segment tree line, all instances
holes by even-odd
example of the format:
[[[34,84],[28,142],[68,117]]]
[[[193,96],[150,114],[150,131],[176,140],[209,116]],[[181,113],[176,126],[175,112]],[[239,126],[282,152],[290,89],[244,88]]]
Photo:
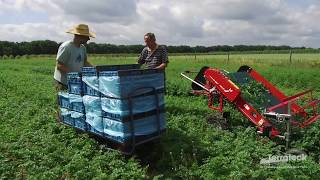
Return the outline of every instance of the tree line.
[[[169,53],[205,53],[226,52],[230,52],[237,51],[235,52],[250,51],[278,51],[280,52],[286,50],[314,51],[318,51],[318,49],[315,49],[303,47],[292,47],[284,45],[282,46],[260,45],[236,45],[232,46],[228,45],[202,46],[195,46],[193,47],[185,45],[181,45],[177,46],[166,46]],[[38,40],[40,41],[22,42],[18,42],[0,41],[0,56],[17,56],[28,55],[51,54],[56,54],[59,47],[61,43],[49,40]],[[97,54],[119,54],[123,53],[130,54],[139,54],[144,47],[144,45],[119,45],[104,43],[97,43],[91,42],[86,45],[88,53]]]

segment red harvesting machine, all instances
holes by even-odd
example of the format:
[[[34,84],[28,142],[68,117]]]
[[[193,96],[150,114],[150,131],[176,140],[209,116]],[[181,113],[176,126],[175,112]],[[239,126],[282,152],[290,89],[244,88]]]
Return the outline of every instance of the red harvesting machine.
[[[285,95],[255,70],[248,66],[245,65],[240,67],[237,72],[232,73],[222,70],[207,67],[203,67],[194,79],[190,78],[185,74],[194,73],[194,72],[186,71],[180,75],[192,81],[192,93],[195,94],[208,96],[208,106],[209,108],[223,113],[223,106],[225,101],[232,104],[248,119],[257,127],[257,133],[273,138],[278,138],[289,141],[290,131],[291,127],[303,128],[316,121],[320,118],[319,108],[320,100],[313,97],[313,90],[308,90],[289,97]]]

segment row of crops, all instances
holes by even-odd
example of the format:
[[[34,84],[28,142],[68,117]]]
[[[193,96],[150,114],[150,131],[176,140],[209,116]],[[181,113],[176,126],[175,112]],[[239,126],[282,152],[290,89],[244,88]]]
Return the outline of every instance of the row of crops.
[[[213,125],[207,123],[207,116],[216,113],[207,109],[207,103],[204,97],[190,95],[190,82],[182,78],[179,74],[185,70],[199,70],[203,65],[227,70],[231,72],[236,70],[245,63],[254,68],[289,96],[309,88],[315,88],[317,92],[315,96],[320,97],[320,86],[319,67],[309,63],[320,62],[318,59],[292,64],[285,64],[285,60],[281,63],[277,60],[267,59],[256,61],[250,58],[227,63],[225,57],[214,56],[196,57],[176,56],[170,58],[170,62],[166,72],[167,82],[167,93],[165,97],[166,107],[167,131],[162,137],[160,142],[151,143],[140,147],[135,155],[131,157],[123,156],[118,152],[107,149],[103,144],[86,134],[77,132],[73,129],[57,123],[57,115],[56,92],[53,87],[52,76],[55,62],[53,58],[44,60],[40,58],[36,58],[16,60],[4,60],[0,62],[0,170],[0,179],[24,178],[33,179],[54,179],[65,178],[88,179],[92,178],[133,179],[157,178],[206,179],[245,179],[249,178],[316,179],[320,174],[320,122],[315,123],[312,127],[305,129],[304,136],[296,139],[292,142],[292,146],[300,149],[307,153],[307,160],[282,163],[271,166],[260,165],[260,160],[271,155],[283,155],[284,145],[278,145],[267,138],[257,135],[250,122],[231,106],[226,106],[226,110],[230,111],[232,126],[230,130],[223,130]],[[112,64],[128,64],[136,62],[134,57],[119,58],[91,58],[92,63],[101,65]]]

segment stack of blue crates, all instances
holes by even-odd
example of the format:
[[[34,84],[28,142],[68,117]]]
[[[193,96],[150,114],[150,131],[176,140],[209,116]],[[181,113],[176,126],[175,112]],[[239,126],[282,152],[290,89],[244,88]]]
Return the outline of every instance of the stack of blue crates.
[[[71,120],[70,107],[69,97],[69,93],[65,92],[59,92],[58,95],[58,99],[60,107],[61,119],[63,123],[64,121],[64,123],[69,125],[74,126],[74,122]]]
[[[82,77],[84,93],[83,100],[85,107],[86,114],[87,130],[92,133],[96,134],[100,136],[103,136],[102,112],[101,107],[101,100],[100,96],[101,96],[99,89],[99,81],[97,72],[96,68],[90,67],[86,67],[82,68]]]
[[[67,79],[68,83],[68,89],[69,93],[78,95],[82,95],[83,93],[82,82],[82,78],[81,73],[75,72],[70,72],[72,73],[68,73]]]
[[[119,142],[124,143],[131,140],[132,136],[142,136],[152,134],[165,129],[164,112],[164,76],[163,72],[156,70],[129,70],[127,71],[103,71],[99,73],[99,80],[101,96],[102,114],[103,118],[104,132],[107,136],[109,138]]]
[[[71,124],[68,124],[82,130],[86,130],[85,114],[85,110],[82,97],[83,94],[82,81],[81,73],[73,72],[72,73],[68,73],[68,92],[69,92],[68,96],[69,100],[69,111],[71,120]]]
[[[139,65],[135,64],[127,65],[115,65],[91,67],[84,67],[81,73],[68,73],[68,93],[59,92],[59,99],[61,110],[62,121],[66,124],[89,132],[112,141],[123,144],[132,143],[134,138],[149,137],[157,136],[166,129],[165,117],[164,94],[164,71],[153,69],[148,70],[144,69],[139,69]]]

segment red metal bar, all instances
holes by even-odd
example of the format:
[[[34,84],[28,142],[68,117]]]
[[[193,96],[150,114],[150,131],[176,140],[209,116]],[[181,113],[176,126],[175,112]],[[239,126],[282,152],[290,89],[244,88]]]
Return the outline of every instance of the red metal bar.
[[[272,94],[278,98],[278,99],[282,101],[284,99],[288,97],[286,96],[273,85],[257,72],[255,70],[251,69],[248,73],[250,74],[252,78],[253,78],[259,82],[261,82],[270,92]]]
[[[310,101],[307,105],[303,106],[303,109],[305,109],[311,106],[313,107],[320,103],[320,98],[319,100],[315,100],[311,102]]]
[[[306,121],[302,123],[301,128],[303,128],[318,120],[320,118],[320,114],[317,114],[317,115],[310,118]]]
[[[295,101],[299,98],[297,96],[296,98],[283,102],[280,103],[274,106],[267,108],[267,112],[274,111],[274,110],[289,104],[290,103]]]
[[[211,69],[207,69],[204,73],[204,77],[212,84],[212,88],[214,86],[222,95],[228,99],[228,101],[232,102],[239,96],[241,91],[240,90],[232,81],[221,72],[219,70],[213,69],[209,68]]]
[[[293,102],[300,98],[299,97],[308,93],[312,93],[312,89],[302,92],[290,97],[287,97],[280,91],[269,82],[262,76],[259,73],[252,69],[248,72],[251,76],[251,77],[260,82],[267,88],[269,89],[270,93],[279,99],[279,100],[283,102],[275,106],[268,108],[268,111],[273,111],[273,110],[288,104],[289,102]],[[293,113],[294,114],[298,113],[305,118],[309,116],[308,115],[305,111],[306,108],[310,106],[315,106],[320,100],[315,100],[303,107],[301,107],[294,103],[291,104],[291,109]],[[320,114],[318,114],[301,123],[297,122],[298,121],[293,121],[292,124],[300,127],[303,128],[309,125],[314,122],[318,119],[320,118]]]
[[[313,91],[314,90],[311,89],[304,91],[295,95],[288,97],[282,100],[284,101],[288,101],[297,97],[299,97]]]
[[[267,108],[268,111],[274,111],[276,109],[286,105],[293,102],[297,100],[302,96],[313,91],[312,89],[305,91],[297,94],[290,97],[285,98],[282,103],[280,103],[277,105]],[[305,109],[305,107],[299,107],[301,108],[297,111],[293,111],[292,115],[293,114],[298,114],[298,112],[301,116],[306,117],[309,115],[304,111]]]
[[[214,95],[210,94],[208,97],[208,106],[210,109],[217,110],[222,113],[223,111],[223,97],[220,93],[219,98],[219,107],[213,106]]]
[[[294,120],[291,120],[291,123],[292,125],[301,127],[302,125],[303,124],[299,122]]]
[[[239,111],[245,116],[254,124],[259,127],[262,132],[264,126],[271,126],[271,123],[266,119],[249,104],[240,96],[239,96],[235,102],[235,104]],[[280,133],[276,128],[272,127],[271,133],[271,137],[273,138],[279,135],[280,135]]]
[[[248,72],[251,76],[253,78],[257,81],[262,83],[270,92],[273,96],[277,97],[280,101],[284,101],[287,97],[279,90],[273,85],[268,81],[261,75],[257,72],[251,68]],[[304,112],[302,108],[296,104],[292,104],[291,106],[291,110],[295,112],[297,111],[302,112],[300,111]]]

